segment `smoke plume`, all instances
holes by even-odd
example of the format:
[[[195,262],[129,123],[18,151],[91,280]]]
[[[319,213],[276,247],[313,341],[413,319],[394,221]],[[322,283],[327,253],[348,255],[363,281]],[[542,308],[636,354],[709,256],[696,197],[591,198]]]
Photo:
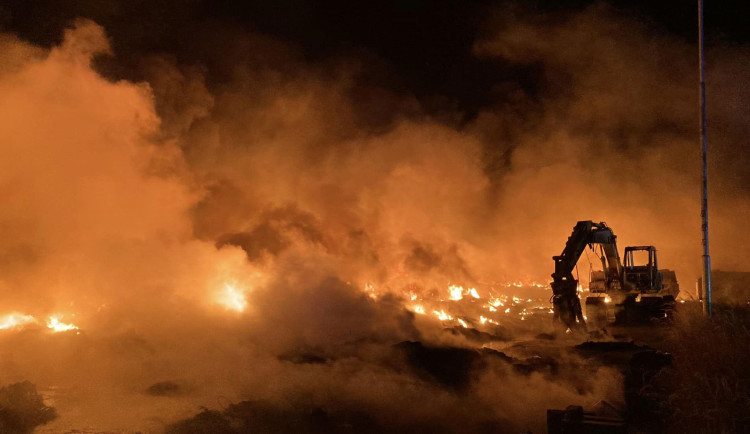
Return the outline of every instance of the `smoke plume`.
[[[448,284],[476,286],[482,299],[496,296],[507,281],[546,282],[571,228],[579,220],[607,221],[622,245],[657,245],[661,267],[675,269],[684,291],[690,294],[699,270],[699,164],[694,46],[619,14],[603,3],[581,11],[540,15],[515,7],[497,8],[474,45],[474,55],[537,71],[540,78],[533,91],[507,77],[497,82],[489,103],[470,118],[448,104],[440,113],[428,112],[417,97],[371,81],[370,76],[388,70],[378,58],[345,54],[309,62],[294,45],[262,34],[206,23],[191,59],[161,50],[130,52],[123,60],[105,28],[88,19],[76,19],[52,47],[36,46],[11,34],[0,35],[0,186],[4,200],[0,215],[0,301],[8,310],[44,318],[51,315],[79,327],[77,333],[47,334],[42,324],[0,337],[1,384],[26,380],[56,390],[58,419],[49,429],[157,430],[196,413],[200,407],[221,408],[232,402],[255,400],[289,412],[320,408],[331,414],[364,414],[383,430],[543,430],[544,409],[620,397],[617,374],[604,367],[577,374],[577,358],[560,349],[560,371],[545,368],[522,375],[499,357],[467,367],[467,385],[459,392],[410,368],[395,345],[408,340],[480,351],[476,341],[443,332],[440,320],[408,310],[409,294],[420,300],[448,300]],[[750,240],[739,228],[750,216],[747,155],[740,150],[748,128],[742,117],[750,100],[746,46],[716,49],[708,57],[712,246],[714,268],[743,269]],[[549,330],[509,324],[502,325],[513,337]],[[523,360],[509,344],[488,345]],[[589,266],[582,259],[580,275],[585,284]]]

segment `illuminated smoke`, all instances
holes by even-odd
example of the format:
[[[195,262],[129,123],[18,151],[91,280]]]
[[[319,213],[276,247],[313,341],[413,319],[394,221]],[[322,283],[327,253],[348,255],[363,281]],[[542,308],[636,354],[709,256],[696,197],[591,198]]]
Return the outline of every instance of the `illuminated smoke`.
[[[218,296],[217,301],[228,309],[238,312],[243,312],[247,306],[247,300],[243,292],[235,287],[234,285],[226,284]]]
[[[29,324],[37,322],[33,316],[16,313],[13,313],[0,317],[0,330],[13,329]]]
[[[662,266],[675,268],[685,289],[699,269],[693,232],[697,207],[693,126],[695,118],[690,47],[680,41],[651,35],[636,23],[614,17],[604,8],[542,19],[518,14],[513,22],[488,22],[487,37],[476,42],[475,54],[519,65],[542,64],[547,89],[528,96],[518,85],[498,86],[499,99],[463,124],[420,114],[412,98],[381,93],[384,105],[411,109],[392,113],[386,127],[374,128],[361,114],[357,66],[307,65],[282,43],[260,35],[240,35],[237,44],[257,48],[271,66],[243,65],[240,56],[223,56],[235,64],[225,83],[211,83],[202,68],[180,64],[168,55],[142,58],[144,82],[106,79],[91,66],[97,56],[115,55],[101,26],[81,19],[65,33],[62,44],[47,50],[4,35],[0,63],[0,180],[5,200],[0,214],[1,302],[12,313],[0,318],[4,348],[19,348],[7,365],[8,378],[21,377],[71,391],[60,399],[59,431],[69,429],[66,413],[103,429],[144,430],[157,417],[175,421],[221,400],[259,399],[287,409],[305,401],[321,407],[357,403],[383,421],[396,424],[453,417],[455,426],[475,419],[480,407],[493,419],[509,420],[509,431],[537,430],[543,409],[601,396],[616,376],[601,372],[582,382],[590,387],[509,373],[502,368],[481,370],[465,397],[383,366],[393,344],[410,340],[477,348],[477,344],[450,331],[473,328],[494,335],[533,336],[550,324],[547,278],[575,220],[607,220],[624,244],[656,244]],[[717,86],[713,94],[736,103],[715,113],[716,122],[727,127],[711,139],[716,145],[715,265],[741,267],[748,235],[736,230],[748,215],[745,161],[730,161],[735,136],[743,137],[747,92]],[[744,83],[748,71],[737,66],[745,54],[716,56],[710,73],[722,83]],[[175,381],[175,396],[160,402],[142,392],[166,381]],[[507,155],[507,163],[488,168],[487,155]],[[581,279],[585,285],[589,259],[582,258]]]

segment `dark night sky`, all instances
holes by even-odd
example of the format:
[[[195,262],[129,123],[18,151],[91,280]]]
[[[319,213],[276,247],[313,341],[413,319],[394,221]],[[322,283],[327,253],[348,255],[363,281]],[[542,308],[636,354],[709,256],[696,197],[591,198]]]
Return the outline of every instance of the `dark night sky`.
[[[227,30],[260,32],[295,47],[306,61],[323,61],[341,56],[375,58],[380,66],[370,78],[375,84],[414,95],[429,108],[431,100],[449,101],[455,106],[469,113],[486,104],[490,88],[505,77],[519,81],[532,91],[536,81],[534,71],[511,68],[500,60],[477,59],[471,53],[471,45],[482,33],[494,11],[505,3],[501,1],[399,0],[322,1],[304,0],[248,1],[214,0],[43,0],[39,1],[11,0],[0,6],[0,27],[36,44],[49,45],[61,39],[61,30],[77,16],[88,17],[103,25],[111,36],[119,64],[108,73],[114,76],[136,78],[128,67],[128,61],[149,53],[172,53],[180,63],[208,65],[210,81],[222,82],[221,72],[212,67],[205,53],[218,47],[206,47],[206,41]],[[647,24],[654,32],[671,34],[689,41],[696,40],[697,2],[680,0],[617,0],[608,2],[625,15]],[[746,25],[747,7],[739,9],[728,2],[707,1],[706,12],[708,44],[742,44],[750,41],[750,31]],[[524,8],[545,12],[581,9],[595,2],[589,0],[522,2]]]

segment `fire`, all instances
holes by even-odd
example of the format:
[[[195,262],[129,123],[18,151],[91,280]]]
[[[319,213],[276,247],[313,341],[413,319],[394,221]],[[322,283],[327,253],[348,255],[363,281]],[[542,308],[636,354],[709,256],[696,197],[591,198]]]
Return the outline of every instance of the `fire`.
[[[536,288],[544,290],[549,289],[548,285],[530,281],[515,281],[507,283],[480,283],[484,286],[479,289],[465,284],[447,284],[447,297],[438,295],[445,294],[445,290],[434,292],[429,285],[424,286],[414,283],[407,284],[397,293],[405,309],[420,315],[433,314],[439,321],[448,322],[466,328],[474,328],[481,325],[499,324],[497,315],[502,315],[510,321],[518,320],[523,321],[538,314],[554,313],[547,301],[547,297],[536,296],[536,299],[502,292],[502,288]],[[242,291],[228,288],[224,299],[231,299],[223,304],[238,311],[244,306],[244,299]],[[382,294],[373,284],[365,282],[361,287],[364,293],[377,300]],[[454,303],[466,299],[481,302],[475,305]],[[394,291],[393,286],[389,285],[385,291]],[[241,302],[234,302],[232,297],[237,297]]]
[[[373,299],[377,299],[378,295],[376,291],[375,286],[371,283],[365,283],[364,287],[364,291],[369,297]],[[411,299],[414,300],[414,298]],[[240,311],[243,309],[239,310]]]
[[[540,283],[536,281],[515,281],[513,282],[508,282],[503,285],[508,288],[513,287],[517,288],[528,287],[545,288],[549,288],[549,285],[544,283]]]
[[[480,297],[476,288],[470,288],[466,289],[462,286],[450,285],[448,289],[450,294],[449,299],[455,301],[463,299],[464,295],[468,295],[478,300]]]
[[[452,300],[457,301],[462,299],[463,297],[464,288],[460,286],[451,285],[449,286],[450,300]]]
[[[504,305],[503,301],[500,300],[500,298],[492,298],[488,301],[491,306],[496,308]]]
[[[518,314],[521,318],[519,319],[524,320],[525,320],[525,317],[530,314],[529,313],[526,308],[522,308],[524,309]]]
[[[0,330],[4,330],[19,329],[31,324],[38,324],[39,322],[34,316],[17,313],[11,313],[0,318]],[[46,327],[54,333],[80,329],[77,325],[62,322],[58,315],[51,315],[46,322]]]
[[[76,325],[64,323],[59,320],[56,316],[50,316],[46,324],[48,328],[54,332],[61,332],[73,330],[78,330],[78,327]]]
[[[453,317],[447,314],[444,310],[438,311],[434,310],[433,313],[434,314],[442,321],[451,320],[453,319]]]
[[[26,315],[18,313],[12,313],[0,318],[0,330],[12,329],[22,327],[28,324],[35,323],[38,321],[31,315]]]
[[[225,307],[226,309],[238,312],[243,312],[247,306],[247,300],[243,291],[230,284],[225,284],[224,290],[220,294],[217,302]]]

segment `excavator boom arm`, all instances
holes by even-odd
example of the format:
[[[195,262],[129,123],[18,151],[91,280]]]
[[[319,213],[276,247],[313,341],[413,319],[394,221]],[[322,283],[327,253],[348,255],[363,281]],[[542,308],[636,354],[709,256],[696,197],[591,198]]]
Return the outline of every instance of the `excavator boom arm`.
[[[555,271],[552,275],[553,303],[556,317],[561,319],[568,326],[574,325],[576,321],[584,323],[577,291],[578,282],[574,277],[572,273],[581,255],[588,245],[597,244],[601,245],[607,264],[608,274],[619,279],[622,274],[622,267],[616,244],[616,237],[611,229],[604,222],[596,223],[592,221],[578,221],[561,254],[553,257],[555,264]]]

